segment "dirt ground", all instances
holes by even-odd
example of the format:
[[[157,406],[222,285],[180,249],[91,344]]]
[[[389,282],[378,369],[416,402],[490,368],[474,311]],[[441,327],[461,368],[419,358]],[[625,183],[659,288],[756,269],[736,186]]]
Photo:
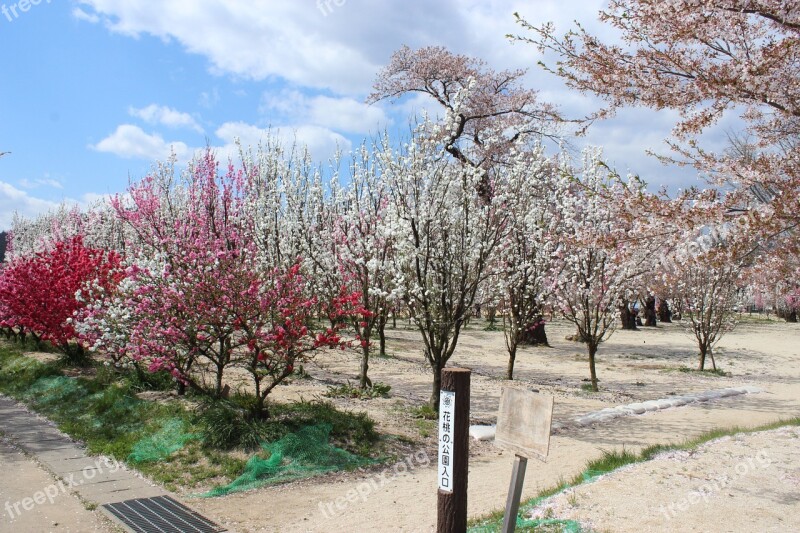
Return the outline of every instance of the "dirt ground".
[[[561,422],[607,407],[701,391],[744,385],[758,386],[763,392],[616,419],[591,427],[569,426],[553,435],[548,462],[530,461],[523,496],[530,496],[580,472],[588,461],[608,450],[638,450],[649,444],[678,442],[717,427],[752,426],[800,415],[800,325],[749,318],[723,340],[715,353],[718,366],[731,375],[726,377],[683,372],[677,369],[697,366],[696,346],[678,324],[665,324],[633,332],[617,331],[598,353],[599,394],[581,390],[589,371],[584,346],[564,339],[574,331],[565,323],[547,324],[551,348],[525,348],[518,355],[515,376],[518,383],[555,396],[554,421]],[[433,531],[436,520],[435,429],[433,423],[416,420],[410,410],[426,401],[430,394],[431,375],[423,360],[416,332],[405,325],[389,332],[388,358],[374,358],[369,371],[372,379],[392,386],[390,398],[367,400],[335,399],[338,407],[368,412],[383,432],[417,440],[416,448],[396,463],[368,471],[338,474],[212,499],[183,498],[198,511],[238,532],[387,531],[418,532]],[[737,438],[705,447],[690,457],[667,457],[613,474],[561,497],[550,512],[558,518],[574,518],[597,531],[796,531],[800,511],[797,470],[789,460],[800,448],[797,430],[784,430]],[[494,423],[507,360],[502,333],[485,331],[478,321],[463,334],[450,365],[472,368],[471,423]],[[514,456],[487,443],[471,444],[468,514],[474,518],[504,506]],[[277,388],[276,399],[321,398],[331,385],[357,381],[358,353],[326,351],[305,368],[311,377]],[[694,501],[698,485],[726,475],[736,477],[735,482]],[[768,469],[750,465],[746,476],[737,475],[741,462],[755,461],[765,453],[771,462]]]
[[[549,516],[573,520],[594,531],[632,532],[671,531],[692,532],[721,531],[746,531],[775,532],[800,531],[800,470],[794,461],[800,451],[800,427],[785,427],[776,430],[730,436],[706,443],[696,450],[667,452],[645,463],[624,467],[591,483],[572,488],[546,501],[532,512],[530,517],[543,518]]]

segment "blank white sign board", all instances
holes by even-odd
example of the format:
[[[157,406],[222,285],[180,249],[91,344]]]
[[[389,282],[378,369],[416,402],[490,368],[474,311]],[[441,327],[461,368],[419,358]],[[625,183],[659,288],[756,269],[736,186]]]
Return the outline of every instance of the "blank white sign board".
[[[501,394],[495,442],[497,445],[522,457],[545,460],[549,452],[550,435],[554,397],[519,388],[503,387]]]

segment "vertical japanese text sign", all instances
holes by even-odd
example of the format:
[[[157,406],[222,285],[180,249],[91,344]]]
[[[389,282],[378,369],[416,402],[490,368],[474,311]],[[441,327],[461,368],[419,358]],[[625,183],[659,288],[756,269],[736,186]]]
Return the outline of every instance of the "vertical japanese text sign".
[[[451,493],[453,489],[454,428],[455,412],[455,397],[456,393],[452,391],[441,391],[440,402],[439,425],[439,489]]]

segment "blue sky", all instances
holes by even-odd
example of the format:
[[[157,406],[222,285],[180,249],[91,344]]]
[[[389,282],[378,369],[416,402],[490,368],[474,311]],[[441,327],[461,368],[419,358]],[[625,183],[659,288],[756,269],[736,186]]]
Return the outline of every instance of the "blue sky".
[[[564,31],[573,19],[601,33],[610,31],[595,21],[603,0],[464,0],[371,2],[363,0],[0,0],[0,45],[5,55],[0,89],[0,150],[12,153],[0,159],[0,229],[7,229],[14,210],[31,217],[64,201],[84,204],[100,196],[124,191],[129,181],[144,176],[156,160],[166,158],[173,149],[182,161],[208,143],[223,156],[233,153],[235,139],[254,145],[270,127],[283,138],[308,144],[315,158],[325,161],[338,146],[345,151],[384,129],[406,132],[410,116],[432,105],[420,97],[399,103],[363,104],[376,74],[399,46],[443,45],[454,51],[479,57],[496,69],[530,67],[526,84],[541,91],[542,98],[559,104],[566,115],[579,116],[597,107],[596,100],[566,91],[559,80],[535,66],[539,57],[533,46],[510,44],[504,35],[519,32],[512,15],[516,10],[531,22],[553,21]],[[584,142],[603,146],[609,162],[621,172],[634,171],[653,185],[683,186],[694,180],[687,172],[664,166],[644,154],[647,148],[664,151],[663,141],[675,119],[669,112],[622,111],[617,118],[593,126]]]

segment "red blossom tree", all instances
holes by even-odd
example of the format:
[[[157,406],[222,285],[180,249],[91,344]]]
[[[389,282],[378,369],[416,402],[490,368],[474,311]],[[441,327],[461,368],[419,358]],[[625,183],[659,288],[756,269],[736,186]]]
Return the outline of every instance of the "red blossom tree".
[[[274,271],[266,280],[253,284],[243,296],[244,305],[234,324],[241,332],[241,340],[246,352],[236,358],[236,364],[246,369],[251,376],[254,384],[256,401],[252,410],[259,418],[268,416],[266,400],[271,391],[293,373],[297,364],[306,360],[321,348],[345,348],[349,343],[339,334],[350,318],[361,319],[369,313],[360,306],[361,295],[343,287],[339,296],[328,302],[319,302],[317,298],[306,298],[306,281],[300,272],[300,265],[296,264],[286,272]],[[331,326],[314,330],[313,324],[318,309],[322,309]]]
[[[2,309],[2,326],[30,333],[38,341],[47,341],[76,362],[85,357],[84,347],[75,330],[75,318],[86,308],[94,304],[95,300],[113,291],[122,277],[121,260],[118,254],[85,246],[80,235],[69,240],[54,243],[50,249],[27,257],[14,258],[2,271],[0,277],[0,305]]]

